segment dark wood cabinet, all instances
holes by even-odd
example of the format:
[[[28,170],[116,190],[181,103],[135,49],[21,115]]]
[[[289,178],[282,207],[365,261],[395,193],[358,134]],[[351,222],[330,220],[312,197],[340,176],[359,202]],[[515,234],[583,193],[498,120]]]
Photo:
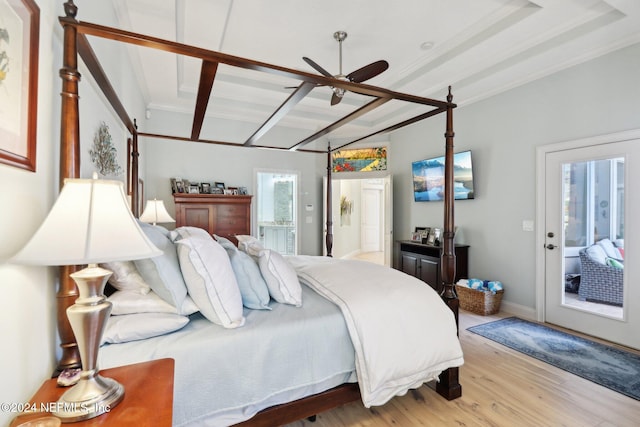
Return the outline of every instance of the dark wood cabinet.
[[[418,278],[428,284],[440,293],[443,288],[441,269],[442,248],[438,246],[433,246],[411,241],[396,241],[394,253],[394,268]],[[469,245],[455,245],[456,265],[456,269],[455,282],[462,278],[468,278],[468,259]]]
[[[236,235],[249,235],[251,223],[250,218],[252,196],[248,195],[187,194],[175,193],[174,197],[176,218],[176,227],[185,226],[192,226],[205,229],[211,234],[215,234],[229,239],[237,244]]]

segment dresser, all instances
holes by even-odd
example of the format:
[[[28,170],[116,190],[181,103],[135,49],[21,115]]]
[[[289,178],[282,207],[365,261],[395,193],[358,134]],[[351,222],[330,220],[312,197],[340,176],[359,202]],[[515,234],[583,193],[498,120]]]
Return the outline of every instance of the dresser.
[[[416,277],[430,285],[440,294],[443,289],[443,284],[441,270],[442,247],[423,244],[411,241],[396,241],[394,251],[394,268]],[[456,266],[455,283],[461,278],[468,278],[468,258],[469,246],[465,245],[455,244]]]
[[[192,226],[205,229],[211,234],[215,234],[228,239],[237,244],[236,235],[250,235],[251,221],[250,217],[252,196],[248,195],[191,194],[181,193],[174,193],[176,227],[185,226]]]

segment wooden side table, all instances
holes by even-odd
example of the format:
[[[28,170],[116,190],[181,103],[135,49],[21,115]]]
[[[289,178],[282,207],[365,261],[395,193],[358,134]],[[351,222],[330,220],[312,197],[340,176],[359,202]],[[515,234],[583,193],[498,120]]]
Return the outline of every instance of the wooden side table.
[[[108,413],[89,420],[67,424],[62,424],[75,427],[96,426],[154,426],[165,426],[170,427],[172,423],[172,414],[174,379],[174,360],[168,358],[103,370],[99,373],[105,377],[112,378],[122,384],[125,390],[124,399]],[[41,403],[45,405],[55,403],[67,388],[57,386],[56,379],[51,379],[44,382],[40,388],[30,401],[39,407]],[[19,416],[11,423],[12,427],[23,422],[50,414],[41,413],[26,413]]]

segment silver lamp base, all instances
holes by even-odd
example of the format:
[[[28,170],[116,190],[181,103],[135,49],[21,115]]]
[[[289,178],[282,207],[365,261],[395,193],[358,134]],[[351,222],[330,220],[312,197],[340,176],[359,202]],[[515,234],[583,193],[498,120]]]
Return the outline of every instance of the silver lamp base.
[[[82,364],[82,369],[80,380],[70,389],[65,392],[58,401],[55,410],[51,412],[64,423],[75,422],[90,419],[110,411],[124,398],[124,387],[114,380],[100,376],[97,362],[100,343],[112,306],[103,294],[106,283],[112,272],[91,263],[88,267],[70,275],[77,284],[79,296],[74,304],[67,309],[67,315],[77,342]]]
[[[96,375],[92,377],[84,377],[80,379],[78,383],[64,393],[57,402],[56,411],[51,413],[56,416],[64,423],[76,422],[93,418],[110,411],[114,407],[124,398],[124,387],[115,380]]]

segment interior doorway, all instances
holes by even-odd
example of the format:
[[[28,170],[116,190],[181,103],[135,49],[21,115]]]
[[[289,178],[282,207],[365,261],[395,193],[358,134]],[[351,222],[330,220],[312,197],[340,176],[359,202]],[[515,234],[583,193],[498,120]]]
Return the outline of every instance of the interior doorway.
[[[361,259],[389,266],[391,265],[392,238],[392,179],[390,175],[380,178],[348,178],[332,179],[333,233],[333,242],[332,255],[337,258]],[[326,187],[324,200],[326,204]]]

